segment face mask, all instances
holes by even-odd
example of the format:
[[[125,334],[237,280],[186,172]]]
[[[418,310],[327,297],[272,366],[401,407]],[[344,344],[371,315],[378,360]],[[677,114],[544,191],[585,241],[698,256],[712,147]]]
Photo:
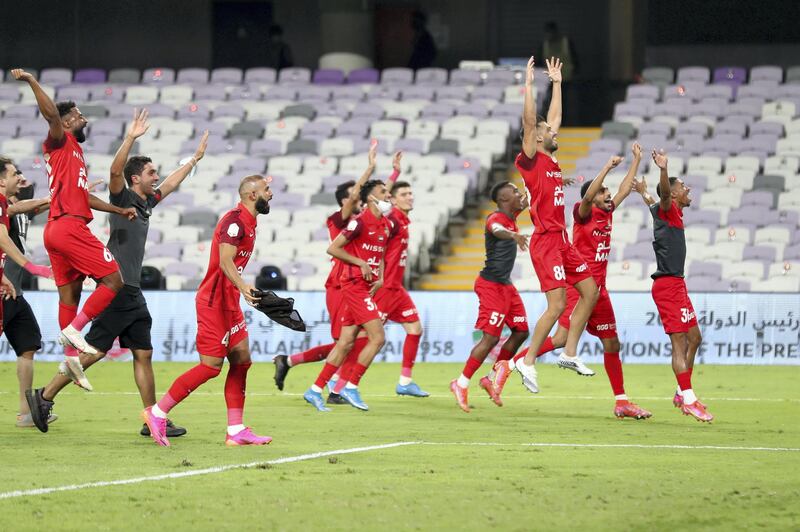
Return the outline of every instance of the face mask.
[[[259,197],[255,203],[255,207],[256,211],[260,214],[268,214],[270,210],[269,203],[263,197]]]
[[[383,215],[387,215],[392,209],[392,205],[389,201],[379,200],[373,196],[372,198],[379,210]]]
[[[35,185],[31,183],[31,185],[19,189],[16,195],[18,200],[26,200],[33,199],[34,195],[34,191]]]

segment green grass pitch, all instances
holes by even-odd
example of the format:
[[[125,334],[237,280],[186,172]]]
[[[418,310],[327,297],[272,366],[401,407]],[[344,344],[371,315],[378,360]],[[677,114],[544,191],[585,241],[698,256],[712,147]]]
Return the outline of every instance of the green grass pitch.
[[[602,367],[591,380],[549,365],[540,366],[541,394],[530,396],[513,374],[504,394],[505,407],[495,407],[477,386],[476,377],[470,390],[473,413],[461,413],[448,390],[448,382],[460,373],[461,364],[419,364],[414,378],[434,396],[427,399],[397,398],[393,392],[399,368],[394,364],[375,364],[364,378],[362,394],[372,410],[365,413],[344,405],[327,414],[317,413],[299,397],[320,368],[318,364],[295,368],[289,373],[285,394],[274,389],[272,364],[255,364],[250,372],[245,420],[256,432],[273,436],[273,443],[267,447],[233,448],[224,447],[225,412],[222,376],[199,390],[171,413],[174,420],[190,430],[167,450],[138,435],[140,403],[133,381],[131,363],[107,362],[88,372],[96,391],[89,394],[71,386],[57,400],[55,411],[61,416],[48,433],[13,427],[17,401],[14,363],[0,364],[2,466],[0,470],[0,530],[331,530],[732,530],[737,529],[798,530],[800,521],[800,367],[698,366],[694,380],[697,392],[717,418],[710,426],[679,414],[670,402],[674,381],[669,366],[625,366],[628,396],[655,414],[649,421],[617,420],[612,416],[613,400]],[[8,496],[13,491],[168,475],[249,462],[262,465],[186,477],[153,479],[36,495]],[[366,447],[409,441],[406,445],[271,464],[265,462],[313,453]],[[158,389],[163,390],[188,364],[164,363],[155,365]],[[41,385],[55,372],[55,364],[37,364],[36,384]]]

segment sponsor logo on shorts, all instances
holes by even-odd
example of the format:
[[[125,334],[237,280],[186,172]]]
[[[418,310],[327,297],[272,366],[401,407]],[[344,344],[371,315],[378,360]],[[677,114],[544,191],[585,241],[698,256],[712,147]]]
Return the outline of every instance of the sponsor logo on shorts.
[[[695,313],[690,311],[688,308],[681,308],[681,322],[683,323],[687,323],[691,321],[691,320],[695,318]]]
[[[581,273],[587,270],[588,269],[588,265],[584,263],[585,264],[583,264],[576,268],[576,272],[579,273]]]
[[[246,331],[246,323],[243,319],[241,322],[233,326],[225,335],[221,340],[221,344],[228,347],[230,340],[231,336],[237,333],[241,330]]]
[[[595,327],[597,331],[616,330],[616,324],[614,323],[606,323],[604,324],[600,324]]]
[[[416,314],[418,312],[416,308],[413,308],[405,310],[400,314],[404,317],[407,317]]]
[[[525,316],[515,316],[512,321],[514,322],[512,323],[524,323],[527,321]]]

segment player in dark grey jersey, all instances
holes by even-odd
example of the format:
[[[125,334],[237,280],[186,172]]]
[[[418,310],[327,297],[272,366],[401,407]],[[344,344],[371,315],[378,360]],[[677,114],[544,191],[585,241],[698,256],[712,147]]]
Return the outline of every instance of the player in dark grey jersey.
[[[484,228],[486,256],[485,266],[476,280],[474,288],[479,300],[479,312],[475,328],[483,332],[483,337],[473,348],[460,376],[450,383],[450,388],[462,410],[469,412],[467,393],[470,380],[490,352],[498,343],[504,327],[508,327],[512,332],[501,348],[497,363],[489,376],[481,378],[479,384],[499,407],[503,405],[499,394],[510,372],[506,363],[506,371],[500,372],[500,362],[507,361],[513,357],[520,346],[528,337],[528,323],[524,305],[510,278],[518,248],[523,251],[528,248],[528,235],[520,234],[515,218],[528,206],[527,198],[511,182],[503,181],[495,185],[491,191],[491,197],[499,209],[488,216]]]
[[[87,368],[105,356],[116,338],[120,338],[120,345],[130,349],[133,355],[135,380],[145,407],[155,405],[155,388],[152,364],[152,348],[150,332],[152,320],[140,287],[141,268],[152,209],[179,186],[204,155],[207,143],[208,133],[204,134],[193,157],[173,172],[158,186],[159,178],[156,167],[150,158],[142,156],[128,157],[136,139],[145,134],[149,127],[147,110],[136,112],[127,134],[111,165],[109,189],[111,203],[115,206],[136,208],[137,216],[131,220],[116,216],[110,219],[111,230],[108,247],[119,264],[125,285],[106,310],[95,319],[86,338],[87,343],[98,350],[99,355],[93,356],[81,353],[80,357],[83,367]],[[60,372],[41,392],[33,395],[40,410],[49,410],[57,393],[72,381],[77,383],[76,376],[70,375],[67,366],[61,365]],[[187,430],[169,423],[167,435],[173,437],[184,435]],[[150,436],[145,424],[140,431],[143,436]]]

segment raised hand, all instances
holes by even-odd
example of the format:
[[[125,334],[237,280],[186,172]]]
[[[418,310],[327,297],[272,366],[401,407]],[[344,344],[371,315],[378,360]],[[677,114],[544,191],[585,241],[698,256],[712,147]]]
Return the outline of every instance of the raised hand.
[[[0,293],[5,300],[12,299],[16,299],[17,296],[15,288],[11,282],[4,276],[2,276],[2,280],[0,282]]]
[[[552,83],[558,83],[562,82],[562,64],[559,58],[552,57],[548,60],[546,60],[547,74],[549,78]]]
[[[376,160],[378,143],[377,140],[373,140],[370,144],[370,147],[368,153],[368,163],[369,167],[374,168],[376,165]]]
[[[515,233],[511,236],[516,243],[521,251],[526,251],[528,248],[528,240],[530,236],[518,233]]]
[[[392,163],[393,168],[396,172],[400,172],[401,171],[401,167],[402,151],[397,151],[394,155]]]
[[[635,159],[636,158],[641,158],[642,153],[642,149],[641,145],[637,142],[634,142],[631,147],[631,151]]]
[[[562,180],[564,186],[570,186],[576,182],[575,178],[569,177],[564,177]]]
[[[14,78],[17,80],[28,82],[35,79],[33,75],[22,69],[12,69],[11,72]]]
[[[619,156],[613,156],[612,155],[606,164],[610,169],[612,169],[618,166],[623,160],[623,158]]]
[[[134,109],[134,117],[128,129],[128,136],[134,139],[138,138],[145,134],[151,125],[147,121],[149,114],[145,108],[138,110]]]
[[[654,149],[652,152],[652,157],[654,162],[658,168],[662,169],[666,169],[668,161],[667,157],[663,150],[658,151]]]
[[[526,70],[526,75],[525,82],[528,87],[532,86],[534,82],[534,69],[535,61],[533,56],[531,56],[527,63]]]
[[[647,192],[647,186],[645,176],[642,176],[641,181],[637,181],[634,177],[633,182],[633,189],[642,196]]]
[[[201,138],[200,142],[196,151],[194,155],[194,158],[196,162],[200,161],[204,156],[205,152],[207,148],[209,134],[209,130],[205,130]]]

